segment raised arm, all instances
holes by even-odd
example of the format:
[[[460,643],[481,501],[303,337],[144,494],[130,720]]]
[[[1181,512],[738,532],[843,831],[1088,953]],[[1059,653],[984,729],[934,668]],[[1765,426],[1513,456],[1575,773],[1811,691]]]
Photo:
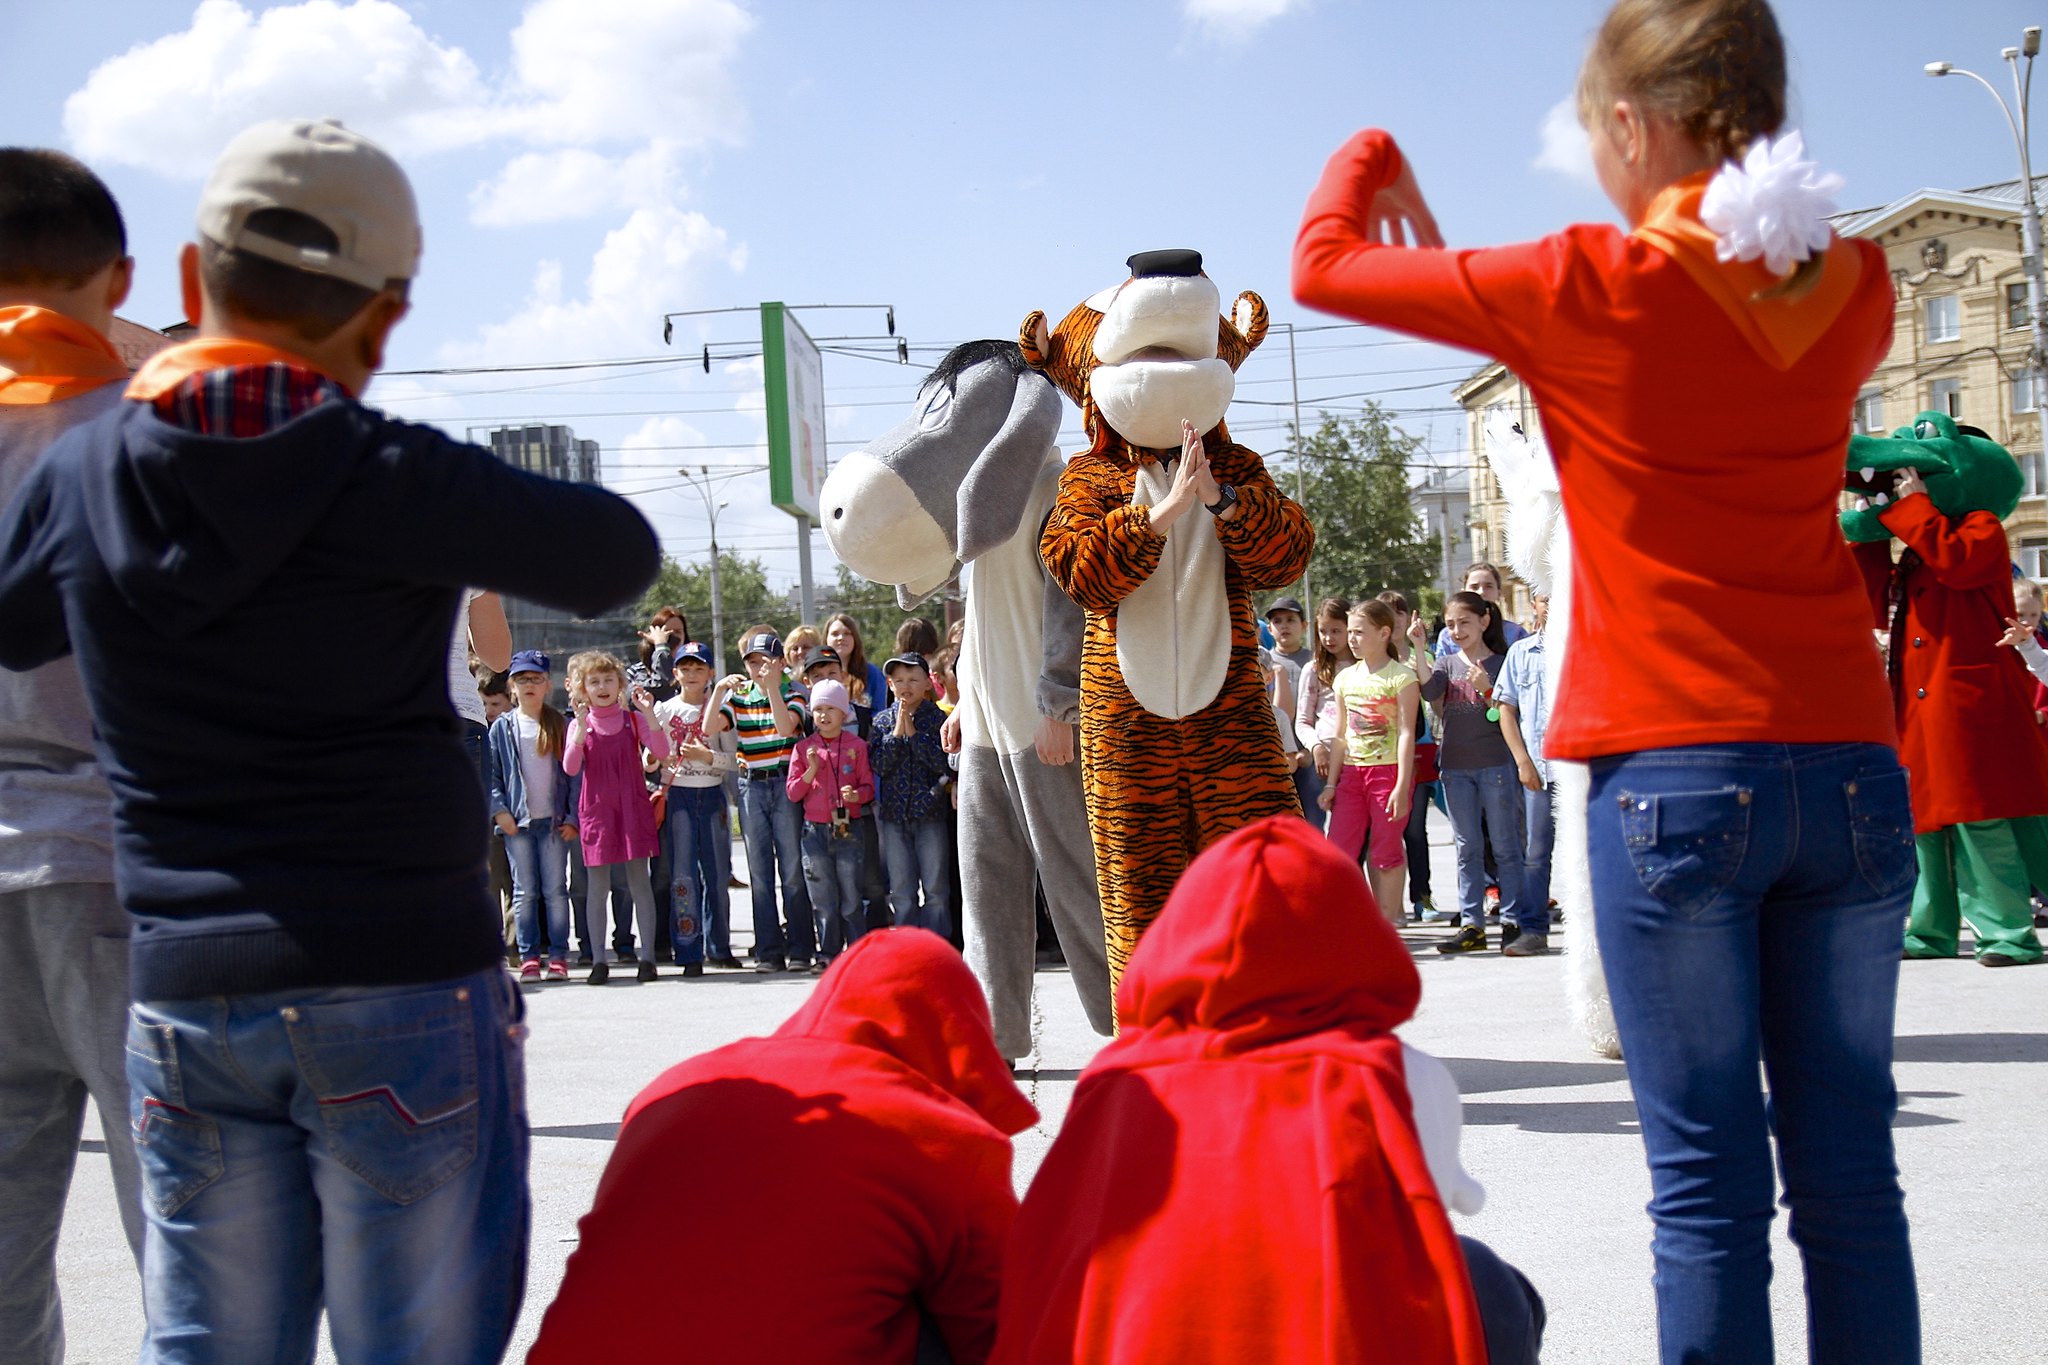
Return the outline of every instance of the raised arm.
[[[1314,528],[1304,510],[1281,492],[1259,454],[1231,442],[1211,455],[1215,479],[1237,488],[1236,514],[1216,521],[1218,539],[1251,588],[1260,592],[1296,582],[1305,570],[1314,544]]]
[[[1087,610],[1108,614],[1148,579],[1159,564],[1166,537],[1151,526],[1151,509],[1131,505],[1119,468],[1107,459],[1082,455],[1071,462],[1060,476],[1058,497],[1041,537],[1040,552],[1044,567],[1061,590]]]
[[[1924,492],[1904,497],[1881,514],[1881,522],[1922,558],[1940,583],[1951,588],[1974,588],[1991,586],[2010,578],[2009,545],[2000,522],[1988,512],[1976,511],[1951,520],[1939,511]]]
[[[1429,218],[1411,171],[1389,133],[1371,128],[1355,135],[1328,160],[1322,179],[1308,199],[1293,256],[1293,290],[1296,300],[1310,307],[1477,351],[1504,361],[1525,378],[1569,251],[1563,236],[1521,246],[1451,252],[1434,243],[1434,222],[1417,235],[1428,244],[1412,248],[1381,240],[1391,220]]]

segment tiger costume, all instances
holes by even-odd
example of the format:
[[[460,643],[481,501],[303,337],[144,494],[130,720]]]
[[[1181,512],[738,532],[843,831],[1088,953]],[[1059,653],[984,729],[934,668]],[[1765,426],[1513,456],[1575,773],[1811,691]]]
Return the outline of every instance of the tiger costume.
[[[1081,408],[1090,446],[1067,463],[1039,547],[1047,571],[1086,612],[1080,679],[1081,760],[1112,985],[1188,863],[1206,846],[1257,818],[1300,810],[1260,670],[1252,593],[1299,580],[1313,548],[1313,530],[1303,510],[1281,493],[1257,453],[1230,440],[1221,416],[1234,389],[1234,372],[1268,332],[1268,309],[1255,293],[1240,294],[1229,318],[1218,318],[1215,292],[1194,252],[1158,252],[1132,257],[1132,278],[1076,307],[1049,333],[1043,312],[1029,314],[1019,336],[1025,359]],[[1236,514],[1225,519],[1195,507],[1162,535],[1151,527],[1149,507],[1167,494],[1183,416],[1200,428],[1216,482],[1236,489]]]

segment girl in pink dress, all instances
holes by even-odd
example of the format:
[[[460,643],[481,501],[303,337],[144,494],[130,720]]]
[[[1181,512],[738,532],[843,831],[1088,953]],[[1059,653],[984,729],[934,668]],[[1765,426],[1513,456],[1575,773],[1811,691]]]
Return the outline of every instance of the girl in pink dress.
[[[604,933],[610,889],[609,866],[624,862],[634,903],[640,953],[638,980],[655,980],[656,909],[648,862],[658,851],[657,822],[644,777],[643,749],[657,758],[667,757],[669,740],[652,718],[653,698],[644,688],[633,688],[630,709],[620,703],[626,689],[625,667],[610,654],[594,651],[576,654],[569,663],[568,688],[576,716],[568,731],[563,756],[564,773],[581,779],[577,826],[586,870],[586,922],[593,963],[587,983],[601,986],[609,980],[610,952]]]

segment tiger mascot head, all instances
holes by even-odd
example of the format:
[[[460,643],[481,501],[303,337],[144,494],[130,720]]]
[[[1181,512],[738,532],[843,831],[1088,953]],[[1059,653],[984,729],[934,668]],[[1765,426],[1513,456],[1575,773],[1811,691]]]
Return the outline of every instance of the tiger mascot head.
[[[1130,277],[1073,307],[1056,329],[1048,330],[1045,313],[1035,310],[1021,324],[1020,344],[1025,360],[1081,408],[1092,455],[1119,452],[1132,459],[1139,450],[1178,449],[1184,418],[1213,443],[1230,440],[1221,420],[1234,394],[1235,371],[1268,334],[1269,314],[1264,300],[1249,290],[1237,296],[1230,316],[1219,316],[1220,292],[1202,269],[1201,254],[1190,249],[1142,252],[1129,258]]]

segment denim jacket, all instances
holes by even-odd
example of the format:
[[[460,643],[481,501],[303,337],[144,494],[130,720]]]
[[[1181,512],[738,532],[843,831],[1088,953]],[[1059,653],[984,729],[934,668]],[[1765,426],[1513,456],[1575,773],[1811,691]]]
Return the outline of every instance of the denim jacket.
[[[550,819],[557,825],[572,823],[581,779],[560,772],[558,757],[554,810],[549,812],[529,812],[519,754],[517,712],[513,711],[500,716],[491,726],[487,736],[489,779],[489,810],[495,822],[495,812],[508,811],[522,828],[537,819]]]

